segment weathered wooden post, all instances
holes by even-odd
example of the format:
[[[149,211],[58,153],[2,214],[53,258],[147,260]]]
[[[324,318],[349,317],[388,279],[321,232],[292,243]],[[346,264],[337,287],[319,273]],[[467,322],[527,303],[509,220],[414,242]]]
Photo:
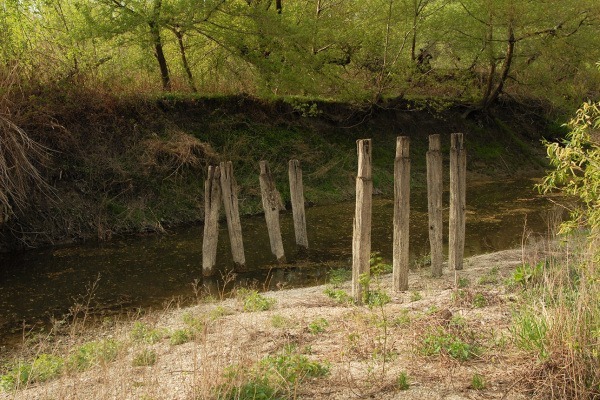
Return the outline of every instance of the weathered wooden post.
[[[353,258],[352,281],[352,294],[355,302],[361,304],[363,291],[369,289],[362,286],[360,280],[361,275],[369,275],[370,271],[371,233],[371,220],[373,183],[372,180],[372,146],[371,139],[357,140],[358,164],[358,171],[356,181],[356,196],[355,215],[353,223],[353,235],[352,254]]]
[[[437,277],[442,276],[443,250],[443,217],[442,212],[443,172],[440,134],[429,135],[429,150],[426,155],[427,165],[427,182],[428,204],[429,236],[431,259],[431,270],[432,276]]]
[[[260,184],[262,201],[270,242],[272,252],[280,263],[285,263],[285,257],[280,227],[279,216],[279,211],[285,209],[279,193],[276,187],[267,162],[265,161],[260,161],[260,174],[259,178]]]
[[[459,270],[463,269],[463,262],[465,239],[466,192],[466,152],[464,148],[463,133],[453,133],[451,137],[450,164],[450,207],[449,230],[449,265],[450,269]]]
[[[308,249],[308,243],[305,211],[303,189],[302,169],[298,160],[290,160],[288,173],[289,177],[290,191],[290,196],[293,215],[295,235],[296,242],[299,247],[304,249]]]
[[[239,213],[237,191],[237,185],[233,173],[233,169],[231,161],[220,163],[220,177],[222,194],[227,223],[233,260],[236,265],[243,268],[245,265],[245,259],[241,225]]]
[[[404,291],[408,289],[409,255],[409,225],[410,203],[410,161],[409,152],[410,138],[405,136],[397,137],[396,146],[396,154],[394,166],[394,193],[393,246],[393,286],[396,291]]]
[[[209,166],[207,178],[205,182],[204,212],[204,229],[202,253],[202,268],[204,276],[210,276],[214,274],[214,268],[216,264],[216,260],[218,237],[218,223],[221,199],[220,170],[219,166]]]

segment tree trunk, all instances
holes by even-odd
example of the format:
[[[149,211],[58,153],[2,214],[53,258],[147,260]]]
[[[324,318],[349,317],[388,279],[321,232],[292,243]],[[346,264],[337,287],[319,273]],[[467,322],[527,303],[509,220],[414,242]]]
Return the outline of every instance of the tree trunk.
[[[187,78],[188,84],[191,90],[195,93],[198,91],[195,85],[193,75],[187,59],[186,52],[183,40],[183,33],[176,28],[172,30],[177,38],[181,58],[183,67]]]
[[[162,0],[154,0],[154,6],[151,20],[148,22],[151,37],[154,48],[155,56],[158,62],[161,75],[163,90],[170,91],[171,87],[170,76],[166,58],[164,54],[162,40],[160,33],[160,27],[159,20],[162,4]]]
[[[510,69],[514,55],[514,48],[516,42],[512,25],[509,26],[507,50],[505,55],[499,80],[495,87],[491,91],[491,81],[489,86],[490,90],[486,94],[483,99],[481,107],[483,111],[487,111],[492,104],[497,100],[499,96],[502,92],[504,84],[509,75]]]
[[[276,0],[276,9],[278,14],[282,14],[282,0]]]

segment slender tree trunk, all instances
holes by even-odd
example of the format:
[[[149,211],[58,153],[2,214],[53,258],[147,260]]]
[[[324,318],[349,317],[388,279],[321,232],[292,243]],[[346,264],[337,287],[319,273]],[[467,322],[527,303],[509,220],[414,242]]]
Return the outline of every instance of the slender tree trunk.
[[[276,9],[278,14],[282,14],[282,0],[276,0]]]
[[[169,70],[163,48],[162,38],[160,34],[160,27],[159,20],[162,4],[162,0],[154,0],[152,19],[148,22],[151,37],[154,48],[155,56],[158,62],[161,75],[162,86],[164,90],[169,91],[171,90],[171,86]]]
[[[196,88],[192,72],[187,59],[186,52],[183,40],[183,33],[177,29],[172,29],[177,39],[182,63],[187,78],[188,84],[191,90],[195,93],[197,92],[197,88]]]
[[[413,23],[412,29],[413,31],[411,43],[411,61],[415,61],[417,57],[416,56],[416,49],[417,33],[418,9],[418,5],[419,7],[417,0],[414,0],[413,5],[414,6]]]
[[[482,104],[482,108],[484,111],[489,109],[489,108],[498,98],[501,93],[502,93],[503,87],[509,74],[512,62],[514,55],[514,48],[516,42],[512,25],[509,25],[508,40],[506,52],[503,62],[499,80],[495,87],[484,97]]]

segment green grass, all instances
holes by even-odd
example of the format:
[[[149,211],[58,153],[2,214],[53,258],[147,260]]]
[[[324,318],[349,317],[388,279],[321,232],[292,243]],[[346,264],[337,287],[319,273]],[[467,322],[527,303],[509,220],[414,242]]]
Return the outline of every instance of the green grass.
[[[398,376],[396,380],[396,388],[399,390],[404,391],[409,389],[410,388],[410,384],[409,379],[407,373],[403,371]]]
[[[329,374],[329,367],[324,364],[310,360],[304,355],[298,354],[295,348],[288,347],[278,354],[266,357],[250,366],[234,365],[227,368],[224,374],[222,383],[215,388],[215,397],[220,400],[286,399],[291,398],[295,388],[299,386],[307,379],[323,377]]]
[[[471,385],[472,388],[476,390],[481,390],[485,389],[486,385],[485,380],[483,376],[477,373],[475,373],[472,378]]]
[[[476,356],[479,352],[478,347],[472,343],[470,343],[453,332],[449,332],[440,327],[431,331],[421,340],[420,351],[423,355],[430,356],[435,356],[446,355],[459,361],[466,361]]]
[[[314,335],[319,334],[325,332],[326,328],[329,326],[329,322],[324,318],[317,318],[308,324],[308,329],[310,333]]]
[[[174,331],[173,331],[170,336],[170,344],[174,346],[183,344],[189,342],[194,338],[195,334],[189,329],[178,329]]]
[[[257,292],[259,291],[242,288],[236,289],[236,298],[242,303],[242,307],[245,312],[253,312],[266,311],[271,309],[275,305],[276,301],[274,298],[265,297]]]
[[[13,390],[31,384],[44,382],[59,377],[64,371],[65,365],[65,361],[62,357],[50,354],[41,354],[30,361],[18,361],[9,367],[7,373],[0,376],[0,387],[6,391]]]
[[[67,360],[67,369],[75,371],[83,371],[93,367],[105,365],[117,359],[121,347],[121,343],[111,339],[89,342],[77,347]]]
[[[130,334],[131,339],[135,342],[142,343],[153,344],[158,342],[167,336],[167,332],[163,329],[153,328],[142,322],[137,321],[134,324]]]
[[[157,361],[157,354],[155,350],[151,349],[143,349],[134,355],[132,362],[132,366],[136,367],[153,366]]]

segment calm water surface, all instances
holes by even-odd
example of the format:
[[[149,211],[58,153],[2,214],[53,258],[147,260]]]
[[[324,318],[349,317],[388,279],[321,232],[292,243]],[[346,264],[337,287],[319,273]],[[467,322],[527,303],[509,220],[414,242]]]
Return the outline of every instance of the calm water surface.
[[[0,258],[0,339],[29,328],[46,324],[53,318],[63,318],[74,304],[84,302],[95,281],[91,305],[97,315],[121,313],[140,307],[156,306],[176,296],[184,300],[194,298],[193,282],[214,294],[222,284],[222,276],[202,280],[201,267],[202,226],[193,226],[172,231],[168,234],[142,237],[130,237],[105,243],[94,243],[32,251]],[[301,256],[296,253],[291,212],[282,214],[282,231],[288,264],[278,268],[271,253],[263,216],[248,217],[242,220],[247,263],[250,271],[237,273],[235,285],[255,285],[259,288],[294,287],[323,283],[327,270],[333,264],[350,266],[354,202],[307,208],[307,218],[310,252]],[[516,247],[520,244],[524,229],[542,234],[546,229],[546,214],[550,204],[532,189],[534,180],[468,184],[465,256]],[[373,205],[372,250],[380,252],[385,259],[391,259],[393,200],[376,197]],[[416,260],[428,253],[426,192],[414,190],[411,196],[411,259]],[[220,230],[218,256],[220,272],[228,270],[232,263],[226,226],[222,221]],[[447,245],[447,230],[444,236]]]

